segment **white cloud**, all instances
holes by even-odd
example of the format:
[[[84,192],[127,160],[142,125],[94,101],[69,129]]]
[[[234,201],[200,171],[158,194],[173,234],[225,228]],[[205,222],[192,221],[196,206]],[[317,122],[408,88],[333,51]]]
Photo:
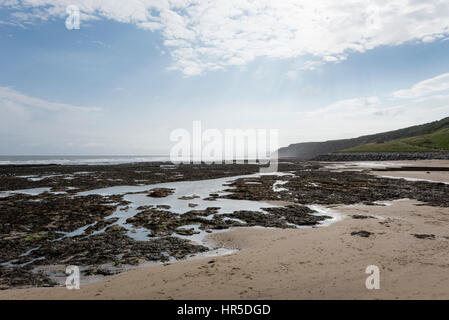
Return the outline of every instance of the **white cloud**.
[[[449,73],[445,73],[429,79],[424,80],[414,85],[410,88],[396,91],[392,93],[392,96],[396,98],[401,98],[405,99],[416,98],[422,97],[434,93],[449,90]]]
[[[432,36],[424,36],[426,37],[422,38],[422,42],[427,43],[428,43],[432,42],[436,40],[436,38]]]
[[[90,42],[92,43],[99,46],[99,47],[106,48],[111,48],[111,45],[106,43],[102,41],[97,40],[94,40]]]
[[[320,60],[309,60],[305,62],[301,69],[306,70],[315,70],[325,64],[325,62]]]
[[[152,31],[159,30],[163,27],[162,26],[161,24],[156,22],[151,22],[152,21],[148,22],[141,22],[137,23],[137,26],[143,29]]]
[[[9,88],[0,87],[0,154],[144,154],[158,153],[169,148],[169,132],[164,131],[168,125],[164,125],[159,118],[152,117],[150,112],[145,115],[138,113],[132,115],[132,121],[127,121],[119,116],[115,117],[105,108],[82,106],[50,101],[28,95]]]
[[[304,111],[298,112],[298,117],[295,123],[297,130],[296,134],[300,136],[302,141],[319,141],[344,138],[351,138],[357,136],[381,132],[410,126],[438,120],[448,116],[449,112],[449,94],[430,95],[420,96],[416,94],[417,98],[408,100],[400,104],[392,104],[392,99],[384,99],[374,96],[340,100],[321,108],[317,108],[311,111]],[[428,80],[439,79],[437,77]],[[291,142],[299,142],[293,140]]]
[[[0,137],[0,150],[10,153],[37,152],[54,152],[68,142],[73,142],[79,144],[94,137],[98,137],[98,133],[94,133],[102,122],[98,120],[103,116],[103,112],[99,112],[100,108],[71,105],[69,104],[49,101],[27,95],[7,87],[0,87]],[[70,149],[66,149],[66,152],[70,153]],[[34,146],[31,150],[29,146]],[[46,148],[41,150],[38,148]]]
[[[319,118],[324,116],[341,117],[339,116],[348,117],[356,117],[362,115],[373,114],[379,110],[380,102],[379,98],[375,96],[369,97],[357,98],[341,100],[333,103],[323,108],[319,108],[313,111],[299,112],[301,116],[309,118]]]
[[[25,95],[19,92],[7,87],[0,87],[0,108],[7,105],[10,108],[14,108],[18,110],[22,110],[25,108],[38,108],[50,110],[55,111],[79,111],[81,112],[98,111],[102,109],[98,107],[75,106],[63,103],[51,102],[41,99]]]
[[[70,4],[78,5],[82,13],[82,21],[86,19],[104,18],[126,23],[134,23],[140,28],[161,32],[170,51],[173,61],[172,69],[180,70],[186,75],[196,75],[208,70],[214,70],[246,64],[258,57],[278,58],[282,59],[303,56],[312,56],[316,58],[304,68],[315,69],[319,64],[342,61],[350,52],[362,52],[384,45],[397,45],[413,40],[431,42],[449,35],[449,7],[446,0],[419,1],[415,0],[398,0],[394,1],[376,0],[359,1],[353,0],[306,0],[302,1],[292,0],[218,0],[214,1],[200,0],[110,0],[24,0],[20,1],[0,0],[0,5],[10,7],[16,14],[12,18],[30,23],[37,19],[46,20],[52,17],[65,18],[65,7]]]

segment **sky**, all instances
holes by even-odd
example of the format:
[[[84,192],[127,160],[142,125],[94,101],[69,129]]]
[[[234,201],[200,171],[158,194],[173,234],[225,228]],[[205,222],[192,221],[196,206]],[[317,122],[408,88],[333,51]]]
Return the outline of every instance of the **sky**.
[[[449,5],[447,1],[427,0],[310,1],[228,0],[96,0],[0,0],[0,155],[168,155],[171,146],[170,133],[179,128],[192,130],[193,121],[201,121],[202,129],[278,129],[280,147],[299,142],[347,138],[391,130],[441,119],[449,115]],[[66,8],[72,4],[80,10],[80,29],[68,29],[65,21],[70,17]]]

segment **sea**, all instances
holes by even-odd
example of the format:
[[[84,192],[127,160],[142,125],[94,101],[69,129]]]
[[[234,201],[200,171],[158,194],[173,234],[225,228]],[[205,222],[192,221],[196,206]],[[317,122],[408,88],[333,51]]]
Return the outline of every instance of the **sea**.
[[[47,164],[70,165],[108,165],[128,163],[147,162],[169,161],[169,156],[163,156],[159,155],[149,156],[122,155],[118,156],[105,156],[101,155],[97,156],[64,155],[58,156],[35,155],[31,156],[22,155],[20,156],[0,156],[0,165],[31,165],[38,164],[43,165]]]

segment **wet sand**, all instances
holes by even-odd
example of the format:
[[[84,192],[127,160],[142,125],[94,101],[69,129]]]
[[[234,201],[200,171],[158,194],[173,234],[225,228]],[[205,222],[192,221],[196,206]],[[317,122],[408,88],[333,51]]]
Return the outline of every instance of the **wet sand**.
[[[440,182],[449,183],[449,171],[400,171],[402,172],[394,171],[371,171],[371,173],[378,176],[415,179],[432,181],[435,182]],[[397,161],[393,162],[395,167],[400,166],[416,166],[436,168],[439,167],[449,167],[449,160],[409,160],[407,161]],[[389,167],[393,167],[391,166],[386,166],[383,168]]]
[[[438,167],[449,167],[449,160],[403,160],[399,161],[390,161],[392,162],[399,165],[419,166]]]
[[[337,171],[362,171],[368,169],[384,169],[389,167],[392,168],[412,166],[429,167],[437,168],[438,167],[449,167],[449,160],[394,160],[390,161],[353,161],[331,162],[320,162],[325,165],[324,169],[328,170]]]
[[[434,171],[430,172],[422,171],[408,171],[404,172],[392,171],[384,171],[380,172],[371,172],[378,176],[385,177],[406,178],[410,179],[414,179],[426,181],[439,182],[449,183],[449,171],[442,172]]]
[[[449,167],[449,160],[400,160],[396,161],[377,161],[363,162],[359,161],[349,162],[333,162],[328,164],[325,168],[327,170],[342,172],[340,171],[354,171],[358,172],[370,169],[380,169],[415,166],[435,168],[442,167]],[[431,181],[436,182],[445,182],[449,183],[449,171],[374,171],[370,170],[369,173],[382,177],[407,178]]]

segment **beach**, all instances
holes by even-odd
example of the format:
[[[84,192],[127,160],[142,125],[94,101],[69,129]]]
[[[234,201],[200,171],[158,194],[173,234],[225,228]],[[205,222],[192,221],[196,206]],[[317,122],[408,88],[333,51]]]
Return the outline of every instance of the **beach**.
[[[345,219],[326,228],[292,230],[241,228],[215,235],[212,239],[225,247],[241,249],[229,255],[140,268],[115,276],[103,281],[81,286],[81,290],[68,290],[64,288],[40,288],[0,291],[0,299],[445,299],[449,298],[449,279],[447,272],[449,265],[446,254],[449,244],[447,225],[449,221],[449,209],[424,206],[415,207],[416,201],[397,201],[389,206],[351,206],[338,208],[346,215]],[[368,265],[377,265],[380,269],[380,290],[369,290],[364,286],[367,275],[364,271]],[[375,234],[367,238],[349,235],[358,230],[366,230]],[[372,215],[376,218],[362,219],[352,219],[351,214]],[[435,239],[418,239],[414,234],[435,234]]]
[[[293,228],[235,227],[228,231],[207,235],[206,240],[215,246],[234,250],[228,255],[190,259],[136,268],[117,275],[110,276],[101,281],[81,285],[80,290],[69,290],[64,287],[12,289],[0,291],[0,299],[449,299],[449,285],[447,252],[449,248],[449,207],[425,204],[417,200],[397,199],[373,204],[325,205],[341,217],[327,226],[311,228]],[[365,284],[367,277],[366,268],[371,265],[378,266],[380,273],[380,288],[369,290]],[[448,172],[435,172],[431,177],[437,181],[448,181]],[[431,162],[435,166],[447,166],[446,162]],[[395,171],[395,176],[403,173]]]
[[[17,312],[16,301],[8,303],[2,300],[100,300],[98,313],[137,311],[139,304],[146,313],[180,317],[253,317],[280,318],[280,312],[301,316],[304,309],[321,311],[322,304],[331,304],[329,310],[362,317],[346,304],[302,300],[380,300],[449,299],[449,0],[357,1],[322,1],[130,0],[0,0],[0,284],[0,300]],[[390,314],[371,301],[365,312]],[[146,300],[118,310],[119,300]],[[38,302],[45,316],[62,314]],[[420,305],[406,301],[411,314]],[[104,308],[104,301],[115,300],[112,308]],[[41,310],[26,308],[35,316]],[[83,307],[69,309],[87,313]]]

